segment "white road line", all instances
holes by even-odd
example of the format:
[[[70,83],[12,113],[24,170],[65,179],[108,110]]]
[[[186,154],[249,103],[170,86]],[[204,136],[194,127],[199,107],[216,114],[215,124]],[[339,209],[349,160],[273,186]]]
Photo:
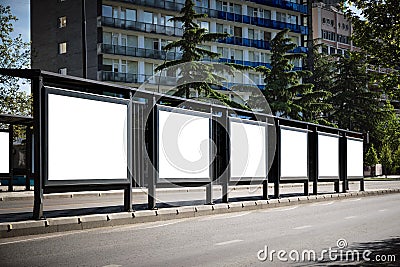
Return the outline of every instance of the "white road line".
[[[379,212],[383,212],[388,210],[386,209],[383,209],[379,210]]]
[[[15,244],[20,243],[28,242],[32,241],[43,240],[53,238],[65,236],[75,234],[78,232],[73,232],[71,233],[67,233],[54,235],[48,236],[37,237],[28,239],[18,240],[12,241],[1,243],[0,242],[0,246],[3,245]]]
[[[298,206],[292,206],[294,207],[284,208],[276,208],[270,209],[263,211],[260,212],[275,212],[286,211],[293,210],[298,208]]]
[[[241,217],[247,215],[251,213],[251,211],[249,212],[245,212],[238,214],[229,216],[225,216],[228,214],[219,215],[219,216],[214,215],[204,218],[198,220],[200,221],[207,221],[214,220],[227,219]]]
[[[295,230],[300,230],[309,228],[313,227],[310,225],[304,225],[306,226],[301,226],[293,228]]]
[[[342,202],[354,202],[359,201],[362,199],[360,198],[356,198],[358,199],[354,199],[342,200]]]
[[[232,240],[223,242],[217,243],[214,245],[219,246],[226,245],[236,243],[241,242],[244,240],[235,239],[237,240]]]
[[[348,219],[352,219],[358,217],[356,216],[346,216],[348,217],[343,218],[347,220]]]
[[[123,265],[119,265],[111,264],[112,265],[107,265],[101,267],[119,267]]]
[[[331,205],[335,202],[333,201],[329,202],[327,202],[317,203],[311,204],[311,206],[326,206]]]
[[[178,223],[179,222],[171,222],[169,223],[165,223],[163,224],[150,226],[141,228],[142,229],[149,229],[161,227],[170,225]]]

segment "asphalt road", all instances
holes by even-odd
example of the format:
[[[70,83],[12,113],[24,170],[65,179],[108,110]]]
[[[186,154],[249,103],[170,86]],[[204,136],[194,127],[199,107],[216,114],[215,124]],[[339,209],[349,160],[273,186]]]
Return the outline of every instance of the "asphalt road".
[[[104,194],[100,197],[94,196],[86,197],[60,198],[44,199],[44,214],[47,218],[51,218],[65,216],[75,216],[89,214],[100,214],[118,212],[122,210],[123,206],[123,198],[122,194],[112,194],[110,195]],[[157,197],[158,207],[193,205],[202,205],[205,201],[205,192],[203,186],[202,190],[198,190],[180,191],[168,190],[158,194]],[[32,217],[33,204],[33,200],[19,200],[15,201],[0,201],[0,222],[11,222],[27,220]],[[261,199],[262,193],[261,189],[249,188],[245,186],[238,190],[230,191],[230,201]],[[400,181],[366,181],[365,186],[366,190],[370,190],[396,188],[400,188]],[[145,192],[133,194],[134,209],[139,210],[147,209],[147,196]],[[303,194],[303,186],[293,184],[294,187],[285,186],[281,188],[281,193],[282,197]],[[334,193],[333,182],[329,185],[325,185],[319,186],[319,193]],[[213,196],[218,203],[221,197],[221,192],[217,186]],[[350,190],[355,191],[359,191],[359,183],[355,182],[354,184],[350,184]],[[272,197],[273,189],[269,188],[270,197]],[[5,191],[4,194],[9,194]],[[21,194],[26,192],[19,192]]]
[[[344,254],[352,255],[353,250],[364,251],[371,250],[364,255],[369,262],[364,262],[364,266],[378,266],[377,259],[386,259],[385,266],[400,266],[400,194],[385,195],[300,205],[287,207],[219,215],[118,227],[114,227],[27,237],[12,238],[0,240],[0,252],[1,266],[261,266],[292,265],[303,266],[348,265],[354,261],[331,261],[326,252],[322,261],[300,262],[293,261],[296,257],[295,249],[301,255],[304,250],[314,250],[317,258],[321,258],[322,249],[337,248],[337,240],[345,239],[348,246],[343,248]],[[264,261],[260,261],[257,255],[265,258],[265,246],[269,247],[267,252],[283,250],[292,254],[281,255],[287,262],[279,261],[277,253]],[[340,259],[340,253],[332,251],[331,259]]]

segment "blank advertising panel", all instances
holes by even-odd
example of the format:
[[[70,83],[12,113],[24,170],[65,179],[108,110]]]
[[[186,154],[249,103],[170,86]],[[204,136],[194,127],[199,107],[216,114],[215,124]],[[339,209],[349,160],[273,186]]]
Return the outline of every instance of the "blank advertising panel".
[[[158,168],[160,179],[205,179],[210,180],[210,120],[208,116],[200,116],[184,111],[178,111],[177,109],[174,111],[158,110],[158,116],[159,120],[158,125],[158,141],[159,145]]]
[[[88,183],[95,183],[95,180],[123,180],[128,179],[127,168],[127,122],[128,106],[113,99],[108,100],[104,97],[98,99],[83,96],[79,97],[48,93],[48,107],[47,111],[48,115],[48,171],[47,180],[51,182],[56,181],[73,181],[69,183],[79,180],[93,180]]]
[[[245,178],[261,178],[266,179],[267,174],[266,157],[266,126],[252,123],[246,123],[230,120],[230,162],[231,177],[236,179]]]
[[[318,136],[318,173],[319,178],[324,178],[339,179],[339,137],[332,135],[326,135],[319,133]]]
[[[281,179],[306,179],[308,176],[308,134],[306,131],[299,129],[300,130],[285,128],[281,128]]]
[[[350,178],[362,178],[363,176],[363,140],[361,139],[349,139],[348,137],[347,142],[347,177]]]
[[[9,133],[7,132],[0,132],[0,173],[9,173]]]

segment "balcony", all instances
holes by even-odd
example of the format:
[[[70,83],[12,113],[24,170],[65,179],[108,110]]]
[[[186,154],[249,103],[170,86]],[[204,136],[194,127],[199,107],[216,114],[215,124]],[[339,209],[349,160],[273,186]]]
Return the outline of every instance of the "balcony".
[[[267,19],[238,14],[233,13],[224,11],[211,9],[202,7],[195,7],[196,13],[207,14],[211,18],[216,18],[231,21],[254,25],[273,29],[282,30],[287,28],[294,32],[304,34],[302,35],[308,34],[308,28],[305,26],[283,22]],[[184,5],[182,4],[171,1],[142,0],[138,1],[134,0],[122,0],[122,2],[126,2],[133,3],[138,5],[149,6],[163,9],[176,11],[180,11]],[[300,9],[305,9],[307,15],[307,6],[280,0],[266,1],[257,0],[259,1],[252,1],[258,3],[282,8],[283,7],[287,7],[286,9],[297,11],[301,13]],[[292,8],[295,7],[300,10]]]
[[[123,83],[138,83],[138,76],[137,74],[125,73],[116,72],[108,71],[102,71],[101,76],[102,81],[122,82]]]
[[[174,27],[160,25],[141,22],[114,18],[110,17],[106,17],[102,16],[102,25],[112,27],[130,30],[134,30],[144,32],[152,33],[163,34],[171,36],[182,36],[183,34],[183,29]]]
[[[130,3],[137,5],[147,6],[152,7],[159,8],[167,10],[180,11],[184,5],[180,3],[176,3],[175,1],[171,1],[149,0],[119,0],[119,2],[123,2]],[[307,6],[305,5],[294,3],[288,1],[280,0],[251,0],[249,1],[268,6],[270,6],[298,12],[305,14],[308,14]],[[196,7],[196,9],[205,9],[200,7]]]
[[[101,44],[101,52],[103,53],[110,54],[123,55],[135,57],[139,57],[156,59],[165,60],[174,60],[181,59],[182,57],[182,53],[168,52],[161,50],[148,49],[133,47],[116,45],[106,44]]]
[[[268,41],[261,40],[257,40],[239,37],[233,36],[235,37],[228,37],[224,39],[219,39],[218,42],[221,43],[236,45],[244,46],[248,47],[252,47],[262,49],[269,50],[271,49],[270,44]]]
[[[303,14],[308,14],[308,12],[307,5],[305,5],[294,3],[288,1],[280,0],[249,0],[249,1],[260,4],[268,6],[270,6],[285,9],[294,11],[299,12]]]

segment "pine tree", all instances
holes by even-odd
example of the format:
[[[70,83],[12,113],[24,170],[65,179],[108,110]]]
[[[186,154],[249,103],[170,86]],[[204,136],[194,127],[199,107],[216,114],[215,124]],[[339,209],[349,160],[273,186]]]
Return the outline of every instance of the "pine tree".
[[[332,96],[331,89],[333,86],[333,78],[335,74],[336,68],[336,59],[334,56],[325,54],[319,51],[324,47],[324,44],[314,44],[312,48],[314,66],[313,67],[312,75],[309,77],[308,81],[314,85],[311,96],[313,97],[314,101],[310,101],[308,108],[304,112],[304,116],[306,121],[332,126],[336,125],[327,120],[328,113],[332,112],[333,107],[327,100]],[[304,66],[308,67],[307,64]]]
[[[278,33],[271,42],[271,51],[272,55],[271,60],[271,69],[262,66],[255,69],[260,72],[261,72],[264,77],[265,87],[264,94],[271,108],[273,114],[278,116],[287,117],[294,119],[304,119],[303,115],[309,110],[314,99],[311,95],[313,86],[312,84],[300,83],[301,79],[306,77],[312,74],[308,71],[293,71],[294,65],[290,62],[304,58],[304,54],[288,53],[297,46],[286,37],[289,31],[288,28]]]
[[[172,42],[163,47],[166,51],[174,49],[179,49],[182,53],[182,58],[165,62],[156,68],[155,71],[160,71],[165,69],[179,71],[179,76],[177,90],[173,95],[189,98],[191,97],[191,91],[197,91],[198,94],[208,98],[215,99],[229,106],[240,108],[245,108],[245,107],[232,101],[225,95],[211,88],[210,84],[221,84],[224,78],[217,74],[228,70],[228,68],[224,68],[218,64],[209,64],[198,62],[207,57],[213,59],[219,57],[219,54],[208,50],[201,47],[202,43],[215,41],[230,36],[225,33],[210,33],[205,29],[200,27],[195,21],[198,19],[206,17],[206,14],[197,14],[194,8],[194,4],[192,0],[186,0],[184,6],[178,16],[173,17],[171,21],[182,23],[183,31],[183,35],[181,39]],[[187,64],[181,65],[184,63],[191,63]]]
[[[369,77],[367,71],[367,64],[365,60],[365,56],[361,53],[351,52],[348,57],[344,56],[339,57],[337,73],[334,78],[334,84],[331,90],[332,96],[329,100],[333,107],[333,112],[331,112],[329,116],[330,120],[337,124],[340,128],[363,132],[372,131],[379,122],[380,117],[379,94],[370,90],[368,86],[369,82]]]

